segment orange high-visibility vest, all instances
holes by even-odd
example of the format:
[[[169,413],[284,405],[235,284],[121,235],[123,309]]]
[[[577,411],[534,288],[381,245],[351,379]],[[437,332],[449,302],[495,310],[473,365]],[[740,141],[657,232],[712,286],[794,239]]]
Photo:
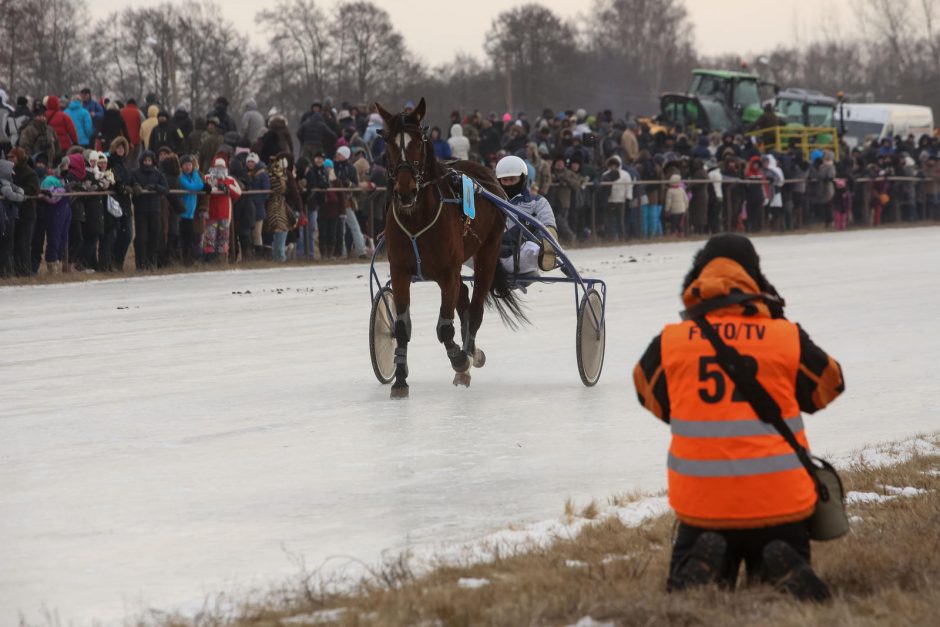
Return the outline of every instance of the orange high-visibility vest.
[[[662,333],[661,354],[670,405],[672,439],[668,459],[669,500],[679,519],[691,525],[710,528],[753,528],[803,520],[812,515],[816,500],[815,486],[791,447],[770,424],[760,421],[750,404],[741,397],[717,361],[714,349],[692,320],[667,326]],[[707,318],[728,345],[734,346],[744,356],[756,359],[758,380],[779,405],[786,422],[804,448],[808,446],[795,390],[800,360],[799,329],[787,320],[735,315],[712,315]]]

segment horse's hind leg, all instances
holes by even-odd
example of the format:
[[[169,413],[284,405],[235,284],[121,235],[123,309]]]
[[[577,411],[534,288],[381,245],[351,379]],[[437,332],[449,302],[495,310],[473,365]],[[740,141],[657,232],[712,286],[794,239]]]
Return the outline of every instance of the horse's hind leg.
[[[469,289],[466,284],[461,282],[461,289],[457,307],[457,311],[461,322],[461,341],[462,345],[466,345],[468,335],[470,326],[470,317],[469,313],[470,301]],[[474,352],[471,356],[473,363],[473,367],[480,368],[485,364],[485,355],[481,349],[475,348]]]
[[[482,366],[485,361],[485,355],[476,348],[475,337],[482,323],[485,301],[493,283],[496,266],[500,262],[498,256],[499,237],[488,239],[474,257],[474,285],[472,297],[469,303],[465,324],[467,328],[463,338],[463,351]]]
[[[461,292],[466,289],[461,280],[459,274],[439,282],[441,293],[441,308],[436,330],[438,339],[444,346],[453,369],[459,374],[464,374],[468,372],[471,364],[470,360],[455,341],[454,314],[460,299]],[[460,382],[469,385],[469,374],[464,381],[462,376]],[[455,384],[459,381],[455,377]]]
[[[406,381],[408,375],[407,356],[407,346],[411,336],[410,297],[411,275],[409,271],[393,268],[391,272],[393,295],[396,312],[395,328],[396,346],[394,361],[395,365],[395,379],[391,389],[391,398],[407,398],[410,389]]]

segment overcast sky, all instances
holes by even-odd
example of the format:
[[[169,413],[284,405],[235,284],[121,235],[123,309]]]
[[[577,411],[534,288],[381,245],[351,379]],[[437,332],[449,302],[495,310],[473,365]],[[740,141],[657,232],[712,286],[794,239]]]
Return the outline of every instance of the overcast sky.
[[[744,55],[762,51],[781,43],[806,42],[816,39],[821,30],[848,32],[850,0],[779,0],[771,4],[763,0],[686,0],[686,5],[695,27],[695,37],[698,50],[707,55],[734,53]],[[447,0],[374,0],[389,12],[397,30],[402,33],[409,48],[431,66],[452,60],[456,53],[461,52],[483,58],[482,43],[494,17],[504,10],[528,3],[524,0],[470,0],[459,5],[473,7],[473,13],[455,11],[458,3]],[[229,18],[259,46],[265,40],[255,29],[254,16],[257,11],[275,3],[262,0],[224,0],[220,3]],[[88,6],[96,19],[124,6],[144,7],[157,5],[157,0],[92,0]],[[590,0],[540,0],[542,4],[566,19],[589,10],[594,3]],[[322,7],[333,8],[336,0],[317,0]]]

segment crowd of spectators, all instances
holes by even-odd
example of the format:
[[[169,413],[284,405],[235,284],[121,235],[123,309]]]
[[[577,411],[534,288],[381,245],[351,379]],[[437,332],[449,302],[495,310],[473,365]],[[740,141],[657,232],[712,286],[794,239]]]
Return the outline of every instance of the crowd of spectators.
[[[236,110],[221,96],[206,115],[194,117],[182,106],[171,111],[150,94],[144,102],[97,99],[86,88],[75,97],[18,98],[12,103],[0,89],[0,184],[0,277],[36,275],[45,259],[47,271],[123,271],[132,242],[137,269],[223,260],[366,258],[383,226],[386,204],[385,142],[381,115],[347,102],[317,101],[293,124],[274,108],[264,115],[250,98]],[[683,132],[628,115],[617,119],[609,109],[591,116],[583,109],[555,112],[547,108],[531,121],[525,113],[452,112],[446,130],[433,126],[428,136],[438,159],[474,159],[492,167],[503,156],[514,153],[527,161],[532,192],[546,196],[554,209],[562,242],[612,241],[733,231],[791,230],[816,225],[832,228],[940,218],[940,144],[935,137],[899,137],[866,142],[836,159],[831,152],[816,150],[807,155],[798,145],[774,152],[749,135]]]

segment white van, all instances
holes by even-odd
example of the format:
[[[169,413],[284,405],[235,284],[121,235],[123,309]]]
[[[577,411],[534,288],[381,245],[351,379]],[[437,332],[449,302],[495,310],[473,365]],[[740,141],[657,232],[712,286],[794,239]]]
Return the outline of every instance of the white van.
[[[844,118],[846,144],[853,147],[872,137],[879,140],[885,137],[901,136],[906,137],[911,134],[918,138],[922,135],[932,135],[934,129],[932,108],[926,106],[880,103],[847,103],[841,106]],[[837,105],[834,120],[838,129],[840,119],[840,109]]]

